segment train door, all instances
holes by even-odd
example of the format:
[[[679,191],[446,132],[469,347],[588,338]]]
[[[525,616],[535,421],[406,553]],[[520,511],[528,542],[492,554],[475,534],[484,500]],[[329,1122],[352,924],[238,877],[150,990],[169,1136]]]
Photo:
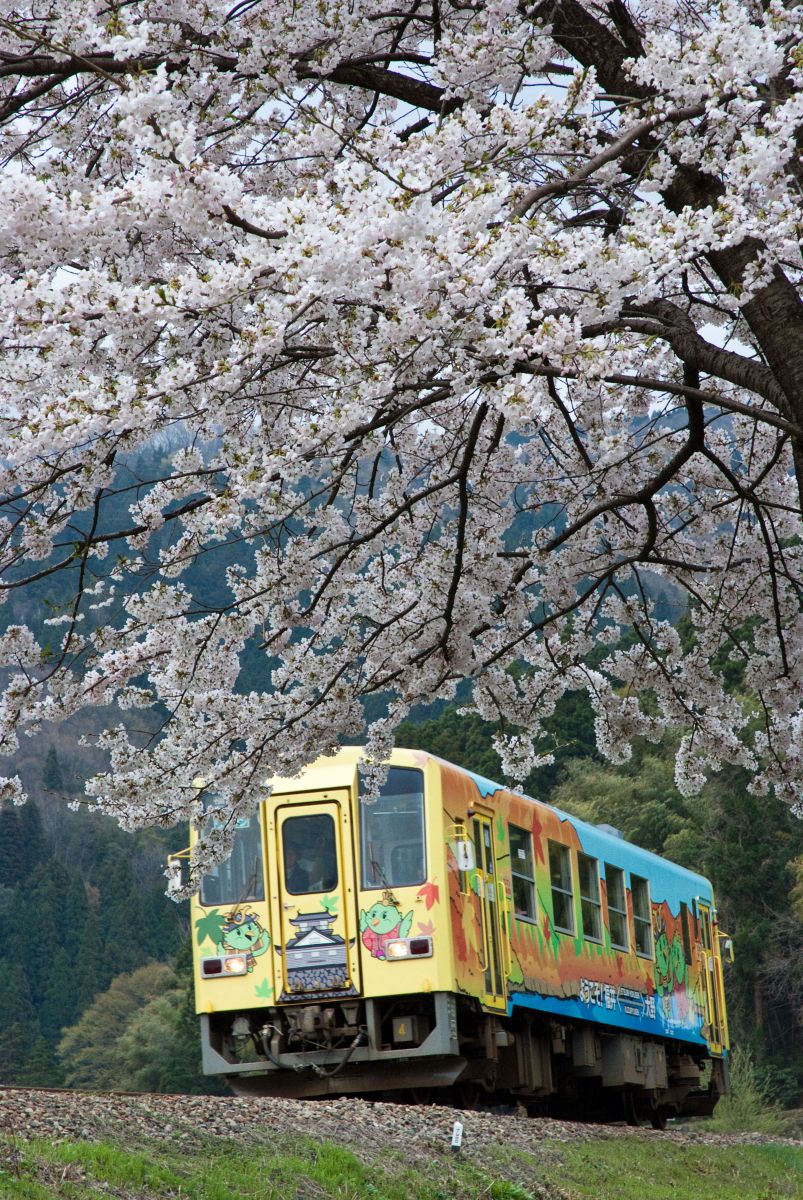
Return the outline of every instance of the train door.
[[[710,905],[698,902],[697,906],[700,921],[701,957],[704,970],[704,980],[706,1003],[706,1018],[710,1029],[709,1048],[712,1055],[722,1055],[727,1047],[728,1035],[724,1003],[724,993],[721,962],[716,939],[716,925]]]
[[[282,990],[279,1001],[359,994],[360,986],[359,959],[356,948],[355,897],[355,873],[348,790],[315,796],[283,797],[275,812],[273,827],[277,868]]]
[[[472,831],[476,857],[476,879],[482,937],[481,941],[484,973],[484,994],[482,999],[484,1006],[503,1010],[507,1008],[506,979],[503,963],[508,959],[501,939],[507,934],[502,921],[500,889],[502,885],[497,873],[494,849],[492,818],[482,815],[475,815],[472,819]]]

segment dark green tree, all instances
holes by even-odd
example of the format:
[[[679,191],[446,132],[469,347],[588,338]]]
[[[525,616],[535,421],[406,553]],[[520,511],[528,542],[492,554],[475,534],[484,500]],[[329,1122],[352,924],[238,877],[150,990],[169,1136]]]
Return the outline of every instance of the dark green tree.
[[[55,747],[51,745],[48,750],[42,774],[42,783],[45,791],[57,794],[64,794],[65,788],[60,762]]]
[[[0,957],[0,1082],[7,1084],[19,1084],[24,1083],[33,1048],[40,1034],[28,980],[19,962],[13,957]]]
[[[55,1045],[52,1039],[40,1035],[33,1041],[24,1067],[17,1081],[24,1086],[39,1087],[44,1086],[48,1087],[59,1086],[63,1085],[63,1072],[55,1050]]]
[[[5,808],[0,811],[0,886],[14,887],[24,879],[24,844],[20,810],[16,808]]]
[[[35,803],[30,800],[18,808],[0,809],[0,887],[13,887],[27,880],[36,867],[49,857],[47,843],[43,833],[40,812]]]
[[[142,965],[150,957],[140,894],[131,868],[130,857],[110,847],[96,869],[93,881],[99,890],[101,925],[104,943],[105,971],[101,986],[108,987],[111,980]]]
[[[77,1008],[78,1014],[87,1007],[102,988],[108,985],[108,966],[102,931],[102,921],[97,911],[90,904],[77,949],[77,958],[80,965],[80,971],[76,981]],[[68,1023],[62,1020],[62,1025]]]
[[[25,882],[37,865],[44,861],[48,853],[42,829],[39,811],[35,803],[30,802],[20,807],[5,808],[0,811],[0,886],[14,886]]]

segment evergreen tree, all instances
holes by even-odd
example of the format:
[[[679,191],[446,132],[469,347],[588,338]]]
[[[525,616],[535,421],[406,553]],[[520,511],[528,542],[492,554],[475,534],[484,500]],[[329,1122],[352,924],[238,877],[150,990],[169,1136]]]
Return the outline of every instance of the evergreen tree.
[[[109,848],[96,869],[95,879],[100,895],[100,927],[104,944],[105,972],[100,985],[107,988],[111,980],[140,966],[150,957],[141,899],[131,868],[130,857]]]
[[[23,856],[22,863],[22,877],[21,882],[25,882],[36,868],[49,858],[49,851],[43,831],[39,808],[35,802],[30,801],[19,809]]]
[[[89,907],[78,948],[78,960],[80,964],[80,973],[76,983],[77,1010],[80,1014],[110,981],[108,977],[108,964],[102,937],[98,913]]]
[[[25,853],[22,823],[19,808],[0,809],[0,886],[14,886],[23,881],[25,874]]]
[[[58,861],[51,859],[36,868],[24,889],[18,889],[18,901],[5,911],[3,932],[8,953],[24,966],[42,1033],[54,1039],[64,1022],[74,1019],[78,998],[75,980],[78,944],[86,917],[86,904],[81,883]]]
[[[80,991],[75,985],[76,975],[81,969],[76,954],[63,947],[57,947],[48,957],[47,968],[39,973],[36,999],[39,1022],[42,1033],[54,1043],[63,1027],[75,1021],[80,1012]]]
[[[44,791],[62,795],[65,791],[65,787],[60,762],[55,748],[52,744],[48,750],[42,774],[42,782]]]
[[[160,884],[144,893],[142,900],[143,927],[142,932],[148,955],[162,961],[167,960],[175,954],[181,939],[181,922],[188,919],[187,905],[180,907],[166,896],[163,884]]]
[[[40,1035],[28,980],[19,962],[13,956],[0,959],[0,1082],[7,1084],[18,1084],[23,1082],[30,1065],[32,1049]]]
[[[17,1079],[21,1085],[37,1087],[42,1086],[50,1087],[63,1085],[63,1071],[55,1051],[54,1042],[49,1038],[40,1035],[32,1043],[24,1068]]]
[[[48,858],[48,851],[41,824],[39,809],[34,802],[30,801],[21,807],[0,810],[0,886],[13,886],[24,883],[35,869]]]

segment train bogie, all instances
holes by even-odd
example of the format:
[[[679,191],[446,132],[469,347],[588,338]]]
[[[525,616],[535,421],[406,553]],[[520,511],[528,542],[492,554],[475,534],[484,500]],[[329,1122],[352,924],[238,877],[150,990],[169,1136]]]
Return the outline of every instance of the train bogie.
[[[232,860],[206,877],[193,907],[197,999],[206,1072],[225,1075],[236,1092],[294,1096],[386,1093],[450,1097],[461,1102],[503,1096],[533,1109],[559,1108],[661,1121],[667,1113],[709,1111],[726,1086],[727,1033],[720,942],[711,887],[705,879],[625,842],[614,832],[589,825],[421,752],[396,750],[379,800],[361,797],[356,748],[316,762],[299,780],[276,780],[251,821],[239,821]]]

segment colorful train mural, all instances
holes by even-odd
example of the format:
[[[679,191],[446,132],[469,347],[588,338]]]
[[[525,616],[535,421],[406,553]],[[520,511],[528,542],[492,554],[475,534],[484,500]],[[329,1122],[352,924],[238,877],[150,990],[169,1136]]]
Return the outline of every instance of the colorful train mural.
[[[595,827],[422,752],[396,750],[379,799],[361,796],[357,747],[320,760],[298,780],[272,780],[257,814],[237,830],[233,859],[207,878],[194,902],[197,1001],[202,1027],[205,1070],[226,1075],[237,1091],[297,1095],[435,1089],[444,1095],[507,1094],[541,1107],[559,1105],[613,1112],[659,1119],[672,1112],[710,1111],[727,1084],[727,1031],[720,936],[711,886],[706,879],[628,843],[610,829]]]

